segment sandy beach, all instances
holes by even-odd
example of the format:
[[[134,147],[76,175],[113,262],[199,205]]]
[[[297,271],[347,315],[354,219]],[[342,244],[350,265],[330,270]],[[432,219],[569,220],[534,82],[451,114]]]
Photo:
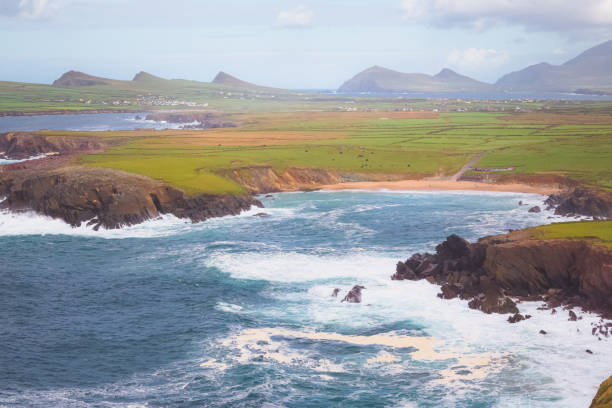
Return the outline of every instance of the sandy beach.
[[[496,184],[467,181],[437,180],[402,180],[398,181],[381,181],[351,182],[320,186],[322,190],[345,190],[349,189],[370,190],[463,190],[483,191],[514,192],[548,195],[561,191],[558,185],[532,185],[516,183],[506,184]]]

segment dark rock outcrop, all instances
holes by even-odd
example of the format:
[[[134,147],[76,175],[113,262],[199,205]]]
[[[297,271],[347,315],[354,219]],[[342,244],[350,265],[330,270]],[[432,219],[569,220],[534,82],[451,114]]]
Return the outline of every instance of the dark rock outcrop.
[[[533,206],[535,207],[531,207],[528,211],[530,213],[539,213],[541,212],[541,208],[538,206]]]
[[[11,159],[22,159],[43,154],[54,153],[59,153],[66,154],[78,152],[87,152],[98,151],[108,145],[98,139],[82,136],[72,136],[68,137],[60,136],[51,136],[38,133],[19,132],[0,133],[0,151],[2,155]]]
[[[521,321],[530,319],[531,317],[532,316],[528,314],[523,316],[523,315],[519,313],[515,313],[514,315],[508,317],[508,322],[511,323],[517,323]]]
[[[545,202],[548,208],[555,208],[555,214],[565,216],[576,216],[574,215],[588,216],[600,219],[605,219],[612,218],[612,192],[600,190],[584,188],[577,188],[549,196]]]
[[[155,112],[147,115],[146,120],[171,123],[176,124],[185,124],[182,128],[189,129],[209,129],[220,128],[237,127],[238,124],[225,120],[225,119],[222,115],[209,112]]]
[[[216,195],[206,194],[191,196],[177,189],[143,176],[107,169],[79,167],[74,166],[46,171],[31,171],[27,170],[7,172],[0,177],[0,195],[7,198],[0,204],[0,208],[16,211],[32,210],[38,213],[63,220],[74,227],[86,222],[96,228],[102,227],[112,229],[140,223],[163,214],[172,214],[180,218],[187,218],[194,222],[203,221],[210,218],[228,215],[236,215],[254,205],[261,206],[259,201],[248,195]]]
[[[612,376],[611,376],[601,384],[589,408],[612,408]]]
[[[446,241],[436,247],[436,254],[416,254],[404,262],[398,262],[393,280],[415,280],[426,279],[430,282],[441,285],[441,298],[458,298],[469,300],[469,307],[488,313],[519,313],[516,305],[510,296],[548,302],[548,307],[557,307],[562,304],[576,306],[608,316],[612,315],[612,251],[605,247],[579,240],[534,240],[527,231],[516,231],[509,234],[483,238],[473,244],[455,235],[449,236]]]
[[[343,299],[342,302],[355,303],[361,303],[362,299],[362,296],[361,291],[366,288],[365,287],[360,285],[355,285],[347,294]]]

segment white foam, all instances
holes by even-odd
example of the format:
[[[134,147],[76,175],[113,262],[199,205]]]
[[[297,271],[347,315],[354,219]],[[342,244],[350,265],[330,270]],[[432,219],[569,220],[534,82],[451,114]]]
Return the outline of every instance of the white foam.
[[[480,383],[501,372],[518,370],[519,375],[539,381],[548,378],[552,380],[551,384],[542,385],[540,392],[551,397],[560,396],[563,401],[556,406],[565,407],[586,406],[601,381],[608,376],[612,361],[609,356],[612,339],[599,340],[591,334],[591,324],[599,320],[597,316],[577,311],[583,320],[569,322],[567,311],[560,311],[554,315],[549,311],[536,309],[540,303],[526,302],[518,304],[522,313],[533,315],[531,319],[515,324],[508,324],[506,315],[489,315],[468,308],[467,302],[458,299],[444,300],[437,297],[440,288],[425,281],[391,281],[389,275],[393,272],[397,258],[367,252],[337,255],[311,255],[278,252],[274,253],[213,254],[211,263],[237,279],[261,279],[284,284],[278,289],[272,288],[263,294],[278,300],[277,306],[245,311],[263,315],[268,320],[280,321],[305,327],[336,327],[354,331],[369,330],[374,327],[409,321],[421,327],[426,334],[440,339],[444,344],[440,352],[466,353],[464,358],[439,370],[439,386],[451,384],[459,390],[472,393]],[[362,304],[341,303],[341,299],[354,284],[364,285]],[[488,364],[480,364],[476,357],[482,353],[494,353]],[[399,370],[397,362],[390,365],[378,364],[381,368]],[[286,282],[300,284],[293,290],[287,289]],[[336,287],[341,289],[337,298],[330,296]],[[283,344],[285,353],[292,353],[289,344]],[[377,362],[377,355],[370,355],[371,363]],[[538,334],[541,329],[548,331],[547,335]],[[586,349],[593,351],[594,355],[586,354]],[[305,291],[300,287],[305,284],[309,287]],[[517,360],[523,368],[515,367]],[[392,353],[400,359],[402,354]],[[377,364],[368,364],[375,369]]]
[[[42,155],[32,156],[28,157],[24,159],[6,159],[0,158],[0,165],[10,164],[14,163],[18,163],[32,160],[41,159],[53,154],[40,154]]]

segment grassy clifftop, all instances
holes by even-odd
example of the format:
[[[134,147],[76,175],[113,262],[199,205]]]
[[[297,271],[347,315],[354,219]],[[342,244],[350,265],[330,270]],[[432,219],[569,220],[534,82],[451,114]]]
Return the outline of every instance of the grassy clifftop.
[[[604,381],[601,385],[595,397],[594,398],[590,408],[612,408],[612,376]]]
[[[568,239],[585,240],[600,244],[612,249],[612,221],[596,221],[592,222],[580,222],[558,223],[537,227],[530,230],[535,238],[541,240]]]

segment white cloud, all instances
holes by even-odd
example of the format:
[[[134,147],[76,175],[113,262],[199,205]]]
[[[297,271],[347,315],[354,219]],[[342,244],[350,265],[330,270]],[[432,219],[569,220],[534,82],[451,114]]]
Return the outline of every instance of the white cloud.
[[[566,54],[566,51],[562,48],[555,48],[557,49],[553,50],[553,54],[558,55],[562,55]]]
[[[13,16],[18,16],[25,19],[36,20],[45,19],[53,17],[59,8],[60,7],[59,0],[0,0],[0,15]]]
[[[487,49],[469,48],[464,50],[455,49],[451,51],[447,58],[447,62],[452,66],[469,70],[483,68],[494,68],[502,65],[510,58],[507,52],[500,51],[493,49]]]
[[[20,15],[25,18],[37,20],[38,19],[44,19],[52,17],[56,13],[59,8],[58,2],[53,0],[20,0]]]
[[[599,28],[609,28],[612,23],[612,0],[583,0],[579,1],[571,0],[402,0],[401,5],[406,19],[422,22],[442,27],[453,26],[468,26],[478,30],[488,29],[500,24],[515,25],[520,25],[529,29],[542,30],[569,30]]]
[[[304,6],[299,6],[292,10],[280,11],[277,17],[276,25],[280,27],[296,27],[300,28],[312,26],[314,18],[314,12]]]

